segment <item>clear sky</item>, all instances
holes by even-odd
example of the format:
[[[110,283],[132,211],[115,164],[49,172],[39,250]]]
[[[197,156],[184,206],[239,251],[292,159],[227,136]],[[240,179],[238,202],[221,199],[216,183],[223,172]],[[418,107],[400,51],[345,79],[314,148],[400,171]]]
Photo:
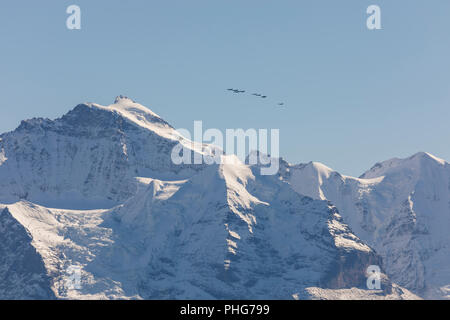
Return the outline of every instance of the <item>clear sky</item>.
[[[204,128],[280,128],[281,154],[291,163],[319,161],[345,174],[358,176],[376,162],[394,157],[406,157],[418,151],[427,151],[450,161],[450,1],[446,0],[370,0],[279,0],[164,0],[120,1],[114,0],[30,1],[12,0],[0,2],[0,85],[2,96],[0,103],[0,132],[12,130],[24,119],[39,116],[53,118],[59,117],[80,102],[90,101],[106,105],[112,103],[116,95],[124,94],[149,107],[177,128],[193,129],[193,120],[203,120]],[[369,31],[366,26],[366,8],[372,4],[380,5],[382,12],[382,30]],[[71,3],[81,7],[81,30],[67,30],[66,25],[66,9]],[[224,90],[232,86],[269,95],[268,101],[249,96],[229,94]],[[281,100],[288,106],[281,111],[275,104]]]

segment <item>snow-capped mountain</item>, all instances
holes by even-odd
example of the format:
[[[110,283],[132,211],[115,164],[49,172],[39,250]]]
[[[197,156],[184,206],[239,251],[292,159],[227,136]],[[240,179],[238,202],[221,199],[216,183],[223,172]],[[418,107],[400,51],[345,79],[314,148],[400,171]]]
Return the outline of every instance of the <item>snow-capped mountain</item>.
[[[110,107],[91,103],[80,104],[58,120],[34,119],[22,122],[16,130],[0,135],[0,271],[0,298],[143,299],[187,298],[192,299],[237,298],[324,299],[328,298],[379,299],[412,299],[418,297],[397,283],[422,293],[421,281],[432,289],[442,286],[446,278],[431,275],[426,263],[439,262],[444,269],[447,237],[439,220],[449,216],[442,206],[448,199],[448,174],[445,189],[441,166],[448,170],[448,164],[438,161],[436,169],[427,163],[395,161],[379,165],[360,179],[345,177],[318,163],[294,166],[282,161],[279,174],[272,176],[259,175],[259,165],[247,166],[231,155],[221,164],[174,165],[171,159],[171,150],[180,142],[195,153],[210,153],[213,146],[195,144],[186,139],[155,113],[128,98],[120,96]],[[366,290],[367,268],[378,264],[383,272],[381,290]],[[80,287],[68,286],[68,270],[74,267],[80,270]],[[429,241],[424,248],[440,254],[424,256],[419,247],[423,237]],[[422,274],[410,275],[420,264],[424,265]],[[433,184],[435,173],[444,184]],[[395,247],[389,240],[404,241]],[[427,214],[432,214],[434,218],[426,222]],[[407,184],[413,191],[403,192]],[[404,206],[403,195],[410,203]],[[428,206],[434,198],[438,204]],[[407,270],[400,276],[397,270]]]
[[[23,121],[15,131],[0,136],[0,202],[9,203],[23,199],[48,206],[71,208],[98,208],[111,207],[126,200],[136,192],[137,184],[136,177],[151,177],[163,179],[177,179],[189,177],[201,168],[201,166],[173,165],[170,156],[171,149],[181,141],[186,141],[170,125],[151,111],[127,98],[121,96],[116,99],[114,104],[106,107],[92,103],[80,104],[58,120],[38,119]]]
[[[426,298],[450,298],[450,214],[450,165],[445,161],[427,153],[419,153],[407,159],[393,159],[377,164],[359,178],[344,176],[321,164],[312,162],[304,165],[286,166],[285,172],[292,187],[299,193],[317,199],[326,199],[336,205],[344,219],[358,236],[375,250],[383,258],[385,270],[393,281]]]

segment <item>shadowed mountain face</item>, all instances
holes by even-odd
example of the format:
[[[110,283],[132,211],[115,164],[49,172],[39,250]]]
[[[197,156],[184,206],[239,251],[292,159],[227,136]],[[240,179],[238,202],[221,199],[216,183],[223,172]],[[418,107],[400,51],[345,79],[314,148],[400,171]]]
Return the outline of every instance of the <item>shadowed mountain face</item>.
[[[24,227],[17,221],[12,216],[8,209],[5,209],[0,212],[0,298],[5,299],[53,299],[55,297],[51,289],[51,280],[48,276],[41,256],[32,244],[32,238]]]
[[[14,131],[0,136],[0,206],[8,208],[0,217],[2,236],[7,237],[0,249],[6,258],[0,264],[0,278],[20,279],[18,289],[9,291],[10,281],[0,282],[0,297],[19,298],[52,296],[73,299],[162,299],[166,298],[205,299],[235,299],[346,298],[416,298],[413,294],[395,284],[383,273],[381,290],[368,291],[366,270],[371,265],[379,265],[382,271],[414,290],[419,278],[407,277],[406,281],[394,274],[408,263],[408,250],[416,254],[413,238],[419,233],[426,218],[413,220],[410,210],[398,211],[396,205],[402,206],[404,180],[410,181],[408,175],[386,173],[382,179],[378,171],[361,179],[345,177],[320,164],[290,165],[281,160],[281,171],[275,176],[260,176],[259,166],[247,166],[236,159],[217,165],[174,165],[171,159],[171,151],[179,141],[199,154],[210,146],[199,146],[188,141],[157,115],[126,97],[118,97],[113,105],[82,104],[57,120],[37,119],[25,121]],[[429,196],[445,200],[441,185],[433,184],[432,180],[418,178],[411,198],[415,205],[427,208]],[[393,262],[389,239],[399,240],[398,234],[405,234],[408,246],[396,247],[404,262]],[[67,288],[67,270],[73,265],[81,270],[81,286],[75,289]],[[424,202],[415,197],[430,190],[441,190],[426,196]],[[398,200],[386,201],[387,194],[395,195],[399,191]],[[413,263],[428,261],[418,253]],[[443,246],[447,243],[444,235],[438,242]],[[427,226],[428,233],[441,231]],[[443,216],[436,216],[436,227]]]

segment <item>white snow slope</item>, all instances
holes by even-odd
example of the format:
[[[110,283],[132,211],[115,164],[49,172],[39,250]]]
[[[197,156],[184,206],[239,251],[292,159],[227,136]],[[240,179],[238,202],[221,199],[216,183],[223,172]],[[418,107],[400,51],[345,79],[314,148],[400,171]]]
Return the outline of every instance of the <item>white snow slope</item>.
[[[440,170],[448,167],[447,163],[424,154],[409,162],[393,161],[371,170],[361,179],[343,177],[322,165],[314,164],[291,166],[283,162],[279,175],[261,177],[259,167],[245,165],[235,158],[220,165],[174,165],[170,159],[171,149],[180,141],[197,153],[211,153],[211,146],[194,144],[180,136],[170,125],[148,109],[121,95],[112,105],[82,104],[57,120],[35,119],[22,122],[16,130],[0,136],[0,298],[19,299],[275,299],[418,299],[414,293],[445,292],[448,241],[445,231],[448,216],[448,178]],[[382,275],[382,289],[373,291],[366,289],[366,268],[378,264],[387,275]],[[81,270],[80,287],[68,286],[68,270],[75,266]],[[441,274],[431,271],[428,266],[439,263]],[[412,293],[392,282],[390,278],[411,289]],[[402,242],[394,246],[389,240]]]
[[[445,161],[430,154],[421,152],[407,159],[393,159],[377,164],[359,178],[344,176],[318,163],[311,163],[303,165],[286,165],[284,173],[292,186],[298,193],[318,199],[327,199],[337,207],[343,217],[358,237],[374,248],[383,259],[385,269],[392,280],[424,298],[450,298],[450,223],[450,165]]]

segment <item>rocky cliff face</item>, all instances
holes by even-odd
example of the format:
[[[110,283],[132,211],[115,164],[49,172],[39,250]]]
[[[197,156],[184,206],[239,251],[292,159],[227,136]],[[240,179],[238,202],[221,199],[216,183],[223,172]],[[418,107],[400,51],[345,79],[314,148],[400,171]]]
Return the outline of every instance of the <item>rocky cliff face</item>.
[[[12,216],[8,209],[3,209],[0,213],[0,295],[1,299],[53,299],[55,297],[51,289],[51,280],[48,276],[41,256],[32,244],[32,237],[22,225],[16,220]]]

